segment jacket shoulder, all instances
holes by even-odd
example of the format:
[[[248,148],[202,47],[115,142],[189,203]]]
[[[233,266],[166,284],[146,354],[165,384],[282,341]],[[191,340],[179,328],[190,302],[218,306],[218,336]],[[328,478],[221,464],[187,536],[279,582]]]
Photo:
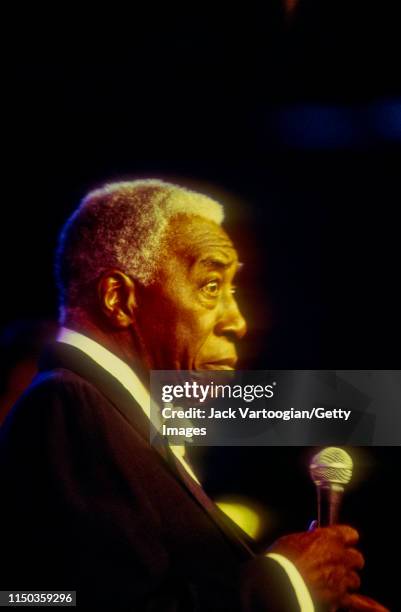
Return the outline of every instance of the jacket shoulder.
[[[45,422],[69,421],[75,419],[79,422],[92,420],[101,412],[101,408],[107,406],[110,410],[110,402],[93,384],[71,370],[60,368],[38,374],[16,403],[10,412],[3,426],[6,430],[23,424],[25,428],[29,426],[35,429]]]

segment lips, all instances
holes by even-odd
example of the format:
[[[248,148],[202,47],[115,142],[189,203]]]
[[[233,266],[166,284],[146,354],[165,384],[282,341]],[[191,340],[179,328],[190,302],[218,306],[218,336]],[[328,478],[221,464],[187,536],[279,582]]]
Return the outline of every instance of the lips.
[[[237,361],[237,357],[231,357],[223,359],[211,361],[203,364],[200,369],[204,370],[227,371],[234,370]]]

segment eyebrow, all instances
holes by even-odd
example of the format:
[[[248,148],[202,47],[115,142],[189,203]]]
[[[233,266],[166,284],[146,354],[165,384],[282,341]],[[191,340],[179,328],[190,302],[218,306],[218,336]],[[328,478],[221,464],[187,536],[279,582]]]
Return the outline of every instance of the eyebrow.
[[[199,263],[204,266],[210,268],[216,268],[224,270],[231,267],[235,260],[229,260],[228,262],[219,258],[215,257],[207,257],[200,260]],[[243,263],[238,262],[237,267],[237,271],[243,267]]]

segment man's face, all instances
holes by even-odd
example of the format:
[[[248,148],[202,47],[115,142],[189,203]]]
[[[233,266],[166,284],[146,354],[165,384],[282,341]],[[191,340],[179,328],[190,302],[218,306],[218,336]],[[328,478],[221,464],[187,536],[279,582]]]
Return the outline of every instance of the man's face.
[[[217,370],[233,369],[238,359],[234,342],[246,333],[246,323],[238,308],[234,294],[234,278],[239,266],[237,254],[232,242],[222,228],[211,221],[195,216],[179,215],[171,221],[165,237],[162,261],[156,282],[140,291],[138,295],[138,325],[141,335],[141,342],[148,367],[155,369]]]

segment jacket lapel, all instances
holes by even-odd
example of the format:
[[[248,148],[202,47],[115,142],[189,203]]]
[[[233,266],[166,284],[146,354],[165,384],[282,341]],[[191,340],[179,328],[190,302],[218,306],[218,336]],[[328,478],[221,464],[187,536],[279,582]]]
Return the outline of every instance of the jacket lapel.
[[[250,547],[251,541],[216,505],[206,494],[200,485],[194,481],[173,454],[164,438],[157,433],[139,405],[132,396],[118,380],[81,350],[65,343],[55,342],[49,346],[40,361],[39,368],[41,372],[57,368],[67,369],[77,374],[89,382],[103,394],[116,408],[149,445],[152,438],[152,447],[162,456],[166,463],[166,467],[213,520],[224,534],[246,559],[253,555]]]
[[[61,342],[55,342],[48,346],[39,363],[40,372],[57,368],[66,369],[71,371],[88,381],[110,401],[122,415],[148,444],[152,438],[152,445],[166,460],[167,456],[166,444],[154,429],[142,409],[133,397],[118,380],[80,349]]]

